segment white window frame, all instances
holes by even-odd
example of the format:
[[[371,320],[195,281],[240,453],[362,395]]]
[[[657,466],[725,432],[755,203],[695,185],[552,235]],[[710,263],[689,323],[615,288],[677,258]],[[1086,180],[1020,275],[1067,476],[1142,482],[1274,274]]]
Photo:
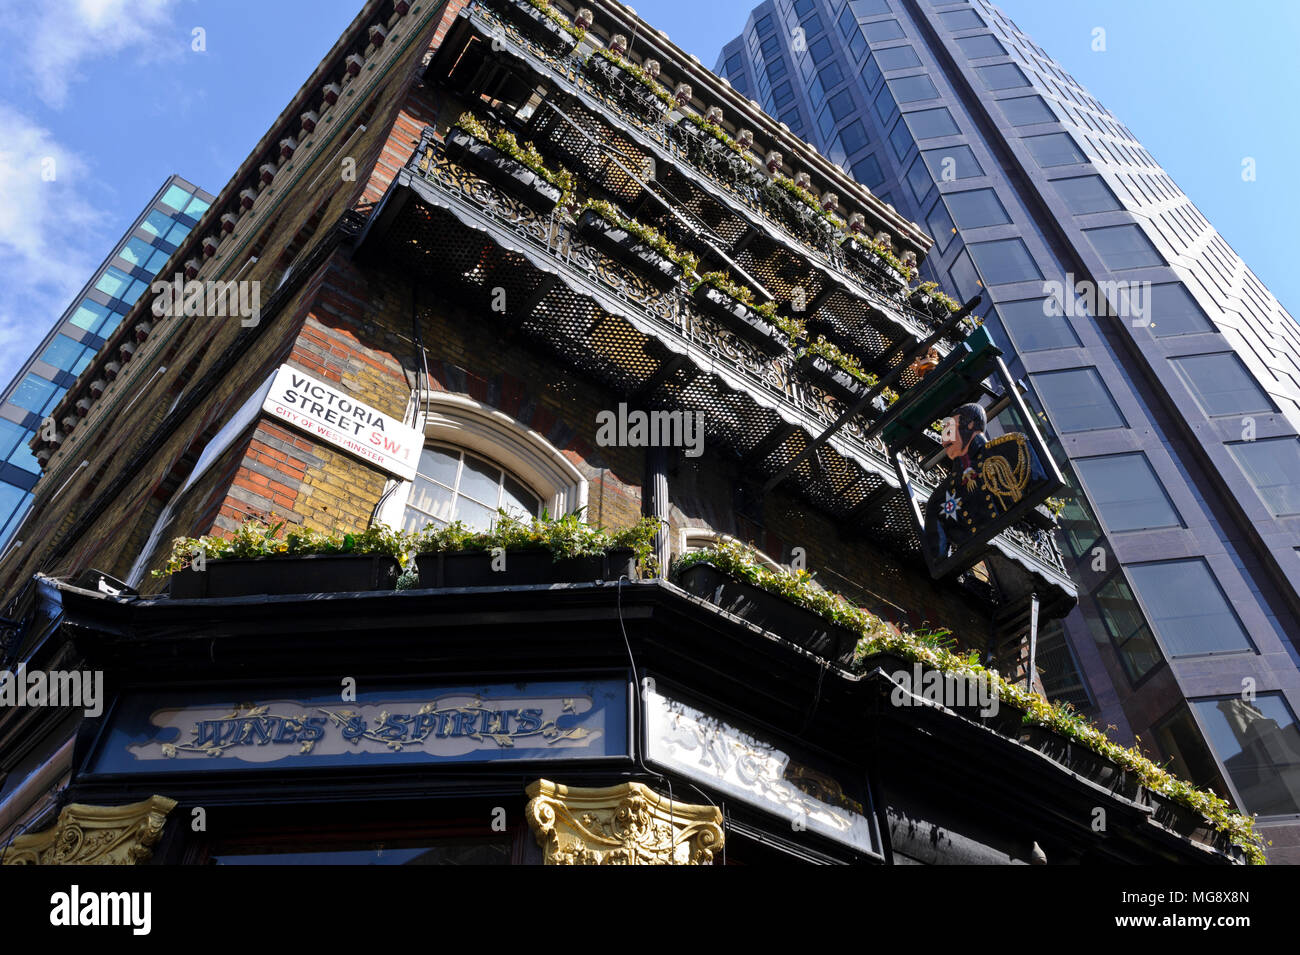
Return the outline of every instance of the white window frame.
[[[511,416],[466,395],[447,392],[423,391],[409,403],[406,421],[424,433],[426,444],[448,445],[483,457],[502,468],[539,496],[543,508],[554,518],[586,507],[588,499],[588,482],[579,469],[558,449],[537,432]],[[414,482],[391,478],[385,487],[383,503],[377,510],[376,522],[399,528]]]

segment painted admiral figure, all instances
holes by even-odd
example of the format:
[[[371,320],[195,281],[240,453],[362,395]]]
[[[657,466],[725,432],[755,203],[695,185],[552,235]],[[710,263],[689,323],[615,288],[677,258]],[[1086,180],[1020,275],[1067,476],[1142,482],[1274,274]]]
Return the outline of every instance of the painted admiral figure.
[[[932,493],[925,507],[925,544],[932,564],[942,560],[1023,499],[1028,489],[1047,475],[1024,433],[1012,432],[991,440],[984,438],[987,418],[981,405],[970,403],[959,406],[943,423],[943,446],[951,465],[949,474]]]

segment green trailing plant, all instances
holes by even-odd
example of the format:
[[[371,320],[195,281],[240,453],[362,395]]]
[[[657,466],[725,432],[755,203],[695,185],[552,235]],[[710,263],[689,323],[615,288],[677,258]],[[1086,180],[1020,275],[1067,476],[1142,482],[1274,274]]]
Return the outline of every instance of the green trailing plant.
[[[559,205],[567,204],[576,186],[574,175],[562,167],[553,172],[546,166],[542,156],[531,142],[520,144],[514,134],[501,127],[491,131],[480,119],[470,112],[464,112],[456,122],[455,126],[496,149],[523,165],[560,190]]]
[[[785,332],[791,345],[804,334],[804,323],[800,320],[779,315],[775,302],[771,301],[759,304],[754,303],[754,292],[748,287],[735,283],[727,273],[714,271],[702,274],[692,281],[690,288],[692,294],[703,284],[714,288],[731,298],[740,302],[761,318]]]
[[[912,281],[916,275],[916,270],[904,264],[893,251],[888,244],[855,237],[855,241],[861,243],[867,251],[876,256],[908,282]]]
[[[721,126],[693,113],[685,113],[681,119],[708,134],[747,161],[750,157],[746,150]]]
[[[778,188],[804,204],[823,220],[837,230],[842,232],[847,229],[847,222],[834,213],[825,210],[817,196],[809,190],[799,185],[792,179],[780,173],[773,175],[772,182]]]
[[[679,249],[656,230],[633,219],[624,216],[616,206],[604,200],[590,199],[581,206],[579,213],[590,210],[611,224],[626,231],[635,236],[648,246],[668,258],[679,266],[688,274],[693,273],[698,266],[699,260],[697,256]]]
[[[485,552],[498,548],[513,550],[540,548],[548,549],[555,559],[601,554],[616,549],[631,548],[640,562],[649,560],[655,535],[662,523],[654,518],[645,518],[628,528],[611,532],[584,522],[578,511],[555,519],[544,513],[541,517],[520,518],[505,511],[499,511],[492,530],[481,531],[470,528],[458,521],[444,526],[428,525],[424,530],[410,536],[410,547],[414,553]]]
[[[1062,515],[1068,502],[1064,498],[1052,497],[1048,497],[1044,502],[1044,506],[1052,516],[1059,519]]]
[[[161,577],[186,569],[200,553],[206,559],[261,558],[337,554],[392,556],[405,566],[409,546],[405,533],[382,524],[374,525],[363,531],[334,534],[303,528],[295,528],[280,536],[286,524],[282,521],[271,525],[254,520],[240,525],[229,538],[214,535],[175,538],[167,562],[152,576]]]
[[[961,304],[939,289],[937,283],[928,281],[919,284],[912,291],[913,296],[926,296],[944,306],[950,314],[960,310]]]
[[[542,13],[550,20],[566,32],[575,38],[576,42],[580,42],[586,37],[586,30],[577,27],[568,21],[546,0],[523,0],[528,4]]]
[[[912,633],[889,624],[876,615],[855,606],[841,596],[813,585],[812,575],[805,571],[775,572],[761,565],[752,549],[730,541],[709,549],[681,555],[673,564],[673,576],[698,563],[709,563],[733,578],[785,598],[859,634],[854,667],[864,671],[867,658],[875,654],[890,653],[942,673],[986,680],[999,701],[1020,713],[1023,724],[1045,727],[1108,759],[1135,776],[1143,786],[1201,814],[1241,850],[1251,864],[1265,864],[1264,843],[1254,827],[1254,818],[1241,814],[1219,796],[1172,775],[1135,748],[1122,747],[1068,704],[1052,703],[1025,688],[1009,682],[996,671],[982,665],[976,652],[961,653],[953,649],[947,629]]]
[[[613,64],[631,77],[658,99],[670,108],[675,108],[677,104],[672,96],[665,87],[654,78],[643,68],[604,47],[595,49],[592,56],[598,56]]]
[[[858,381],[873,388],[878,382],[878,376],[864,370],[856,357],[843,352],[833,343],[819,335],[816,340],[808,343],[797,352],[796,358],[808,355],[820,357]]]

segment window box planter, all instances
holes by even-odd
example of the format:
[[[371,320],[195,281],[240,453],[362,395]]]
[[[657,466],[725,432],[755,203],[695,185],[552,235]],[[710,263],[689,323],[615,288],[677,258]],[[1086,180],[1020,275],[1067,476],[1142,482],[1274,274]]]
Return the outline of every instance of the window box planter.
[[[1162,794],[1148,790],[1148,796],[1153,809],[1153,818],[1155,822],[1179,834],[1202,844],[1219,849],[1224,849],[1231,845],[1229,836],[1214,828],[1210,821],[1195,810],[1185,806]]]
[[[579,235],[590,241],[605,254],[631,268],[658,288],[666,290],[672,287],[681,279],[683,272],[681,266],[645,243],[640,239],[626,230],[614,224],[589,208],[583,212],[578,221],[577,230]]]
[[[771,632],[839,666],[846,667],[852,662],[859,638],[856,633],[835,625],[817,614],[757,587],[736,580],[709,563],[698,563],[678,575],[677,583],[685,590],[763,629]]]
[[[662,120],[669,106],[635,77],[630,75],[617,64],[603,56],[594,54],[586,60],[585,69],[596,86],[613,94],[617,100],[636,115],[653,122]]]
[[[323,554],[307,556],[209,559],[203,571],[186,569],[175,572],[169,578],[170,597],[174,599],[222,598],[252,595],[275,595],[338,592],[382,591],[395,589],[401,566],[395,557],[383,555]]]
[[[449,158],[474,172],[501,190],[536,210],[548,213],[554,209],[561,196],[560,189],[517,160],[462,129],[453,127],[447,135],[445,142],[446,152]]]
[[[872,390],[866,384],[842,369],[837,367],[820,355],[803,354],[799,357],[795,366],[796,370],[813,384],[849,405],[855,403]]]
[[[895,285],[901,290],[907,286],[907,278],[869,246],[859,242],[851,236],[847,236],[841,243],[841,247],[851,259],[874,273],[879,274]]]
[[[599,554],[555,559],[550,550],[541,547],[506,551],[504,570],[493,570],[493,555],[489,552],[426,553],[416,556],[419,588],[496,587],[569,583],[585,583],[600,580],[616,580],[627,573],[635,553],[629,548],[618,548]]]
[[[577,38],[566,30],[536,7],[524,0],[489,0],[488,4],[498,15],[531,41],[558,52],[567,53],[576,46]]]
[[[747,305],[710,284],[701,284],[692,294],[692,300],[701,311],[716,319],[738,336],[752,344],[765,353],[774,356],[784,355],[789,349],[787,334],[775,325],[763,318]]]
[[[1036,725],[1026,725],[1020,731],[1019,742],[1043,753],[1073,772],[1099,785],[1134,799],[1139,789],[1137,780],[1122,767],[1090,749],[1042,726]]]
[[[908,303],[915,309],[936,321],[946,320],[952,314],[947,305],[934,296],[924,292],[914,291],[908,296]]]

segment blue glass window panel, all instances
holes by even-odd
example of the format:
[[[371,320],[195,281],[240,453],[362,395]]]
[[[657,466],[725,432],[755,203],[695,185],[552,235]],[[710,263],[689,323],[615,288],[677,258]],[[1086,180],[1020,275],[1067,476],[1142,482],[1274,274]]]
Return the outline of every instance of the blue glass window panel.
[[[857,62],[867,51],[868,45],[864,35],[860,31],[855,33],[849,44],[849,51],[851,62]]]
[[[815,14],[805,20],[802,20],[800,24],[803,28],[807,37],[814,37],[822,32],[823,26],[819,15]]]
[[[905,113],[904,118],[916,139],[921,140],[956,134],[959,130],[947,108],[940,107]]]
[[[18,444],[10,454],[8,458],[8,463],[28,473],[37,475],[41,473],[40,465],[27,443],[23,441]]]
[[[1047,298],[996,303],[996,310],[1004,326],[1020,351],[1026,352],[1058,348],[1077,347],[1081,344],[1070,323],[1059,303],[1052,303],[1050,315]]]
[[[942,201],[937,201],[927,218],[927,229],[934,240],[936,250],[941,253],[945,251],[953,239],[955,232],[955,228],[947,209]]]
[[[169,230],[164,240],[174,246],[180,246],[186,237],[190,232],[190,227],[181,223],[175,223]]]
[[[847,6],[839,17],[838,22],[839,29],[845,38],[849,38],[857,29],[857,22],[852,9]]]
[[[953,219],[960,229],[978,228],[1008,223],[1011,219],[993,189],[979,189],[962,192],[948,193],[943,197],[949,208]]]
[[[1241,797],[1243,812],[1262,816],[1300,814],[1300,726],[1281,693],[1261,693],[1248,701],[1239,697],[1192,701],[1214,748]]]
[[[71,323],[90,332],[99,334],[100,327],[109,313],[109,308],[87,299],[82,301],[70,319]]]
[[[897,159],[902,160],[907,154],[913,143],[905,123],[901,122],[896,123],[890,134],[890,141]]]
[[[1119,202],[1101,177],[1093,175],[1053,180],[1052,185],[1063,198],[1071,213],[1077,215],[1116,210],[1120,208]]]
[[[898,103],[907,103],[936,98],[939,94],[937,89],[929,77],[923,73],[915,76],[897,78],[889,80],[888,85]]]
[[[1237,356],[1230,352],[1187,356],[1171,359],[1172,363],[1189,386],[1207,415],[1212,416],[1257,413],[1272,413],[1275,409],[1265,392],[1250,374]]]
[[[765,72],[767,79],[771,82],[775,82],[779,80],[787,74],[787,65],[783,59],[777,59],[768,64]]]
[[[1091,499],[1109,531],[1115,533],[1182,526],[1182,521],[1146,457],[1142,452],[1109,456],[1074,459],[1073,463],[1085,486]]]
[[[0,418],[0,459],[6,459],[16,446],[22,441],[29,440],[31,432],[14,422]]]
[[[1115,271],[1161,265],[1165,263],[1151,242],[1137,225],[1130,224],[1085,230],[1085,234],[1096,249],[1107,268]]]
[[[771,14],[763,16],[756,20],[754,29],[757,34],[762,35],[772,31],[774,27]]]
[[[793,9],[796,15],[801,18],[806,17],[815,7],[814,0],[796,0],[793,4]]]
[[[169,253],[164,250],[159,249],[154,251],[149,260],[144,267],[146,270],[155,275],[159,272],[169,259],[172,253]]]
[[[1029,82],[1017,65],[1008,63],[974,68],[981,83],[986,90],[996,90],[1019,87],[1028,86]]]
[[[838,63],[832,60],[825,65],[821,70],[819,75],[821,83],[825,89],[831,89],[843,81],[843,75]]]
[[[63,334],[57,334],[55,338],[40,356],[40,360],[63,370],[70,371],[85,348],[81,343]]]
[[[95,284],[95,288],[111,297],[120,297],[131,285],[131,278],[120,270],[110,266]]]
[[[53,383],[34,374],[28,373],[13,391],[10,401],[15,405],[37,414],[45,414],[46,407],[60,390]]]
[[[859,119],[852,122],[841,128],[839,134],[841,143],[847,155],[852,155],[868,145],[868,138],[862,123]]]
[[[1300,438],[1282,437],[1229,444],[1227,446],[1261,499],[1273,515],[1279,517],[1300,514]]]
[[[951,181],[982,176],[984,172],[970,148],[964,144],[949,147],[924,151],[922,155],[935,181]]]
[[[1013,127],[1056,121],[1056,117],[1045,101],[1037,95],[998,100],[998,105]]]
[[[956,43],[968,59],[974,59],[1006,55],[1006,50],[998,40],[989,33],[955,39]]]
[[[882,74],[873,56],[868,58],[865,62],[861,71],[861,76],[865,87],[868,91],[873,90],[882,78]]]
[[[1040,166],[1049,167],[1079,163],[1087,160],[1068,133],[1054,133],[1040,136],[1027,137],[1022,140]]]
[[[829,139],[834,129],[835,121],[828,108],[823,108],[818,118],[818,126],[824,139]]]
[[[1037,392],[1050,414],[1059,433],[1068,433],[1126,427],[1127,423],[1095,369],[1087,367],[1031,375]]]
[[[958,10],[939,14],[939,18],[949,32],[956,32],[969,29],[981,29],[986,28],[985,22],[972,10]]]
[[[901,25],[897,20],[889,19],[862,25],[862,29],[870,42],[877,43],[899,38],[905,35]]]
[[[868,17],[892,12],[888,0],[851,0],[849,7],[857,17]]]
[[[187,190],[174,184],[167,189],[162,198],[162,203],[179,212],[185,209],[191,198],[192,194]]]
[[[933,180],[922,157],[918,157],[909,168],[907,175],[907,181],[918,203],[922,202],[932,187]]]
[[[781,43],[779,37],[773,34],[761,42],[759,48],[764,58],[768,60],[776,58],[781,48]]]
[[[894,101],[889,91],[888,87],[883,87],[873,102],[876,112],[882,123],[887,122],[894,113],[896,108]]]
[[[853,113],[855,107],[851,92],[846,88],[830,98],[828,104],[831,113],[837,122]]]
[[[874,188],[882,183],[885,178],[878,161],[874,155],[867,155],[853,164],[852,175],[858,182],[870,188]]]
[[[120,257],[133,266],[143,268],[155,250],[150,244],[138,238],[132,237],[127,242],[120,253]]]
[[[875,57],[881,69],[887,71],[903,69],[919,66],[921,61],[910,44],[894,47],[876,51]]]
[[[823,36],[809,44],[809,53],[814,63],[819,65],[831,56],[833,52],[831,40],[827,37]]]
[[[1214,327],[1191,295],[1181,283],[1165,283],[1151,286],[1149,291],[1150,329],[1153,335],[1160,337],[1207,332],[1212,331]]]
[[[1042,274],[1022,239],[1017,238],[968,244],[968,248],[986,285],[991,286],[1042,279]]]
[[[159,210],[152,210],[146,216],[141,226],[143,230],[157,236],[165,236],[173,224],[173,220]]]
[[[794,98],[793,88],[788,80],[773,89],[772,96],[775,109],[773,112],[781,108]]]
[[[1253,647],[1205,560],[1197,559],[1131,565],[1127,567],[1137,593],[1147,610],[1147,614],[1170,657],[1190,656],[1216,652],[1249,650]]]

